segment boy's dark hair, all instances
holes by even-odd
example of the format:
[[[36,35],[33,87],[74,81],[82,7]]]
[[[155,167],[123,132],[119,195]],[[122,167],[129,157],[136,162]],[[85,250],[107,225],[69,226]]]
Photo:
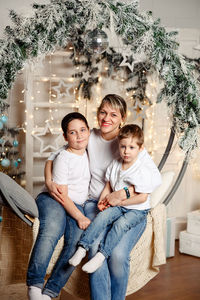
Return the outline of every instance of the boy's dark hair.
[[[76,112],[73,112],[68,114],[62,119],[61,124],[61,126],[65,137],[66,137],[68,126],[71,121],[76,119],[81,120],[84,122],[88,129],[89,129],[89,126],[87,121],[85,117],[80,113]]]
[[[137,138],[137,142],[136,142],[139,147],[141,147],[143,145],[144,141],[144,135],[142,130],[138,125],[134,124],[129,124],[124,126],[120,129],[118,137],[119,141],[125,138],[130,138],[128,137]]]

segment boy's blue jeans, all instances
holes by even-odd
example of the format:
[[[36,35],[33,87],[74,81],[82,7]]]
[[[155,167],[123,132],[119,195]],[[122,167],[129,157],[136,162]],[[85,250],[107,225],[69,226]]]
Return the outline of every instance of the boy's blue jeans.
[[[99,251],[107,258],[110,256],[113,250],[117,245],[120,241],[125,233],[134,227],[145,219],[148,213],[149,209],[145,210],[128,209],[124,207],[118,206],[110,207],[103,211],[99,213],[87,229],[83,233],[80,240],[79,244],[87,250],[90,248],[102,232],[107,228],[108,230],[106,235],[100,243]]]
[[[64,208],[47,193],[41,193],[37,199],[37,203],[39,212],[40,226],[38,236],[33,249],[29,264],[27,275],[27,286],[34,285],[44,289],[43,293],[56,298],[75,268],[67,263],[76,250],[77,244],[83,231],[80,230],[75,220],[68,215]],[[132,249],[139,239],[143,232],[146,226],[146,219],[125,233],[122,239],[114,249],[111,255],[95,273],[91,274],[90,279],[90,286],[91,300],[123,300],[125,297],[129,273],[129,255]],[[64,247],[55,265],[51,275],[46,284],[43,288],[45,275],[47,267],[54,250],[55,246],[62,235],[64,235]],[[92,220],[96,215],[98,211],[97,206],[97,201],[93,200],[87,200],[83,206],[77,206],[86,216]],[[99,243],[107,232],[107,228],[95,242],[89,254],[90,258],[95,254],[99,247]]]

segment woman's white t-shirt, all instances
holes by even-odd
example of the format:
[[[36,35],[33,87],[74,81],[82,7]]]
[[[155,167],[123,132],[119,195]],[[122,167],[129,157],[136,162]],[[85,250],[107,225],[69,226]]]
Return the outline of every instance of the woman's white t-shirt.
[[[107,168],[112,161],[113,159],[117,159],[119,156],[119,150],[118,141],[117,137],[113,139],[108,141],[103,139],[101,136],[100,131],[99,129],[93,129],[91,132],[87,149],[88,149],[89,162],[90,166],[91,178],[89,190],[89,198],[98,200],[104,187],[106,182],[105,179],[105,175]]]

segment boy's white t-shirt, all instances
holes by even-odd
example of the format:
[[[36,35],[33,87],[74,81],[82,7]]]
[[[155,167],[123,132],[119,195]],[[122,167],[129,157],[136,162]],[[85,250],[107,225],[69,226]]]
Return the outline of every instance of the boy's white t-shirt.
[[[145,149],[140,152],[138,157],[134,164],[126,170],[122,170],[122,160],[120,159],[113,160],[107,169],[105,177],[107,182],[108,180],[111,185],[113,191],[117,191],[124,188],[125,186],[129,186],[134,185],[135,191],[139,193],[145,193],[149,194],[153,192],[155,188],[161,184],[161,176],[159,171],[150,156]],[[123,206],[129,209],[133,209],[142,210],[151,208],[150,201],[150,194],[147,199],[144,203]]]
[[[103,139],[100,134],[100,129],[93,128],[90,133],[89,142],[87,147],[89,159],[89,163],[91,178],[89,189],[89,198],[98,200],[104,187],[106,182],[105,177],[106,170],[109,165],[114,159],[119,157],[119,150],[118,141],[117,137],[113,139],[108,141]],[[59,153],[59,152],[63,150],[66,146],[62,147],[53,153],[49,156],[48,160],[54,160]]]
[[[82,205],[88,198],[88,191],[90,180],[90,176],[88,156],[86,150],[83,155],[79,155],[66,151],[66,145],[64,150],[59,149],[56,157],[53,162],[53,167],[52,178],[55,183],[62,185],[68,185],[68,196],[74,203]]]

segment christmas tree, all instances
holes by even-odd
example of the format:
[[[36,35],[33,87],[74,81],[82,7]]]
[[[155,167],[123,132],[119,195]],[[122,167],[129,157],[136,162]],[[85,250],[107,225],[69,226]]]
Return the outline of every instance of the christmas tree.
[[[21,163],[22,161],[19,154],[18,147],[19,143],[18,140],[18,136],[20,128],[14,127],[16,128],[12,128],[8,126],[8,111],[9,105],[6,101],[2,100],[0,100],[0,171],[5,173],[17,181],[20,182],[20,180],[24,174],[24,173],[21,169]]]

